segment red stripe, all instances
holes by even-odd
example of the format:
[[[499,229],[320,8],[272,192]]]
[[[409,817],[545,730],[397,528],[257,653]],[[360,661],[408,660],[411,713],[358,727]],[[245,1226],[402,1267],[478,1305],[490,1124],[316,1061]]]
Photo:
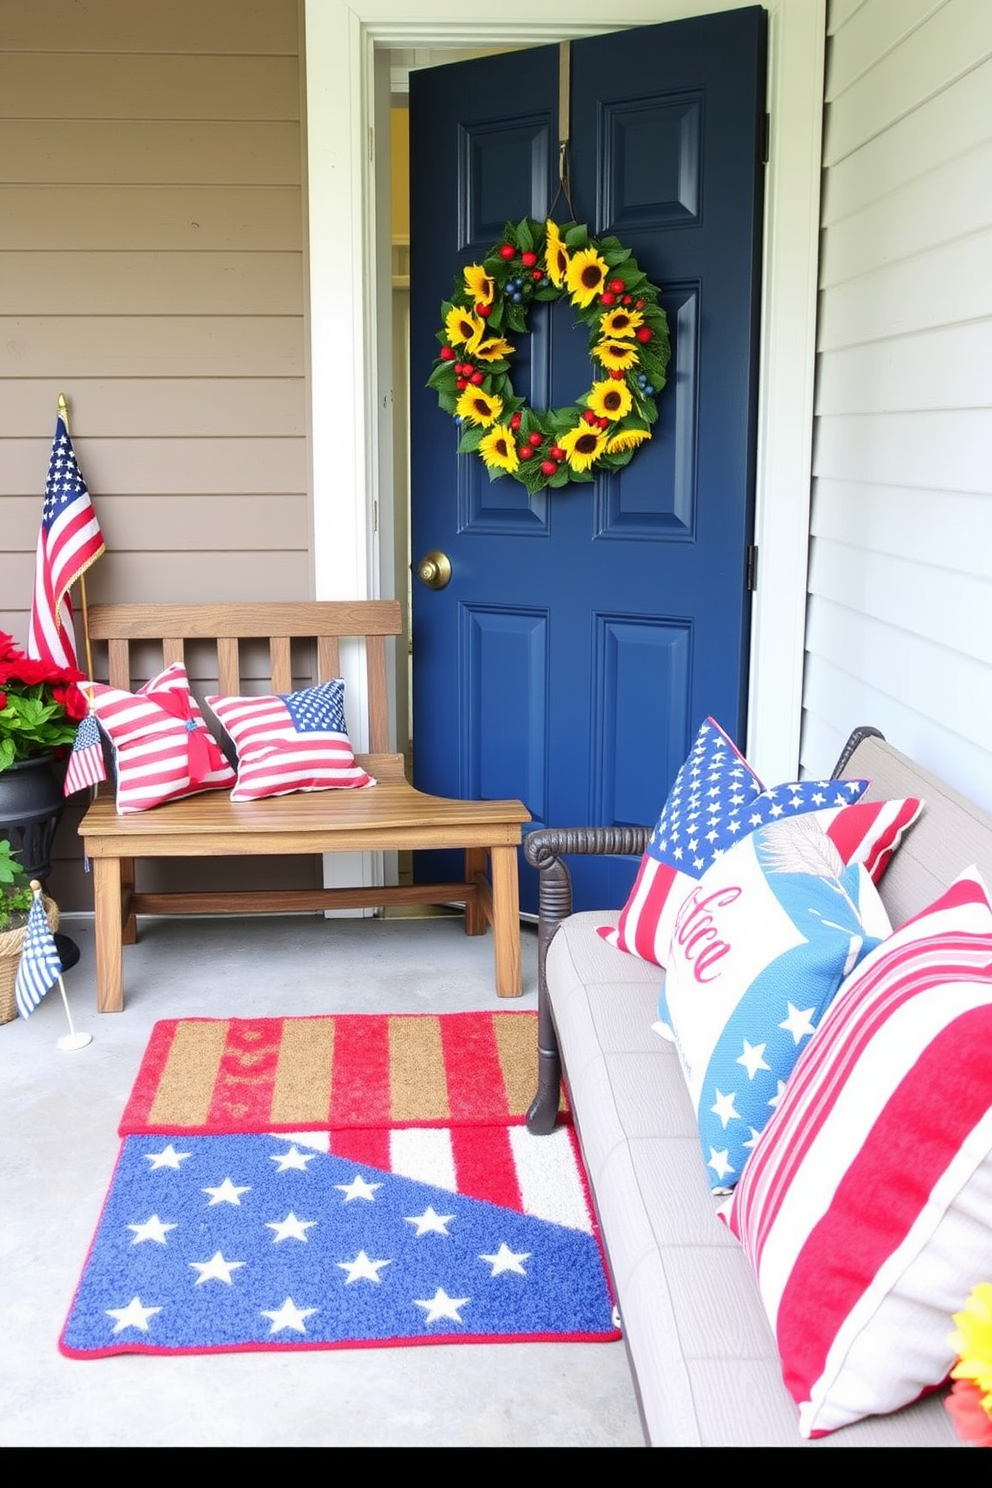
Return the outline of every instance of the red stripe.
[[[456,1016],[439,1019],[444,1063],[448,1092],[450,1119],[455,1123],[471,1118],[480,1122],[502,1122],[508,1118],[509,1112],[503,1076],[492,1021]]]
[[[330,1125],[389,1125],[391,1119],[388,1021],[385,1015],[359,1015],[353,1019],[345,1015],[335,1019]]]
[[[246,1128],[263,1127],[271,1120],[271,1110],[281,1044],[283,1019],[279,1018],[261,1019],[233,1019],[230,1024],[224,1050],[221,1056],[213,1095],[205,1124],[208,1129],[229,1129],[234,1121]]]
[[[177,1019],[158,1021],[153,1027],[140,1069],[118,1129],[119,1135],[141,1130],[148,1125],[149,1115],[161,1081],[178,1024]]]
[[[340,1131],[332,1131],[329,1135],[330,1142],[329,1149],[332,1154],[352,1161],[361,1166],[372,1167],[387,1171],[391,1171],[390,1144],[390,1132],[388,1128],[353,1128]]]
[[[452,1127],[451,1138],[458,1193],[522,1212],[522,1200],[510,1144],[509,1127],[492,1127],[485,1144],[479,1141],[479,1130],[467,1127]]]

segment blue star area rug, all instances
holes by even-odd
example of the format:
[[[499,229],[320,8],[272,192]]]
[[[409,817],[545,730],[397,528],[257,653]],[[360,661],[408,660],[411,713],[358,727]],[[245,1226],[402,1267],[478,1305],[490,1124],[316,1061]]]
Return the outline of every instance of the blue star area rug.
[[[186,1353],[534,1340],[607,1341],[618,1337],[611,1298],[569,1127],[539,1139],[517,1127],[516,1147],[533,1143],[549,1183],[531,1206],[561,1212],[564,1223],[475,1198],[330,1152],[334,1135],[126,1136],[103,1212],[60,1343],[62,1353],[80,1359],[126,1352]],[[419,1135],[407,1129],[398,1148],[409,1152]],[[426,1133],[429,1148],[439,1141],[434,1130]],[[534,1172],[519,1187],[541,1182]],[[485,1145],[487,1128],[476,1129]]]

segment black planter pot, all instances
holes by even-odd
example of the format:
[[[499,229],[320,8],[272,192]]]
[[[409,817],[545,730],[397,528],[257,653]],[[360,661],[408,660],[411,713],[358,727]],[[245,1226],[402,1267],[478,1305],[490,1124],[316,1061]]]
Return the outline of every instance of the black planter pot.
[[[51,852],[55,834],[64,806],[61,772],[57,774],[58,763],[52,753],[19,761],[0,772],[0,839],[7,838],[19,861],[30,877],[45,881],[51,872]]]

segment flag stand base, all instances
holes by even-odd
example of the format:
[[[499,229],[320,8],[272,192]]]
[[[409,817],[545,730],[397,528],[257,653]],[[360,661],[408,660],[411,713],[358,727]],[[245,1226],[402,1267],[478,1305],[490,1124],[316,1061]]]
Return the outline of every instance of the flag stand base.
[[[60,1037],[57,1041],[57,1048],[62,1051],[73,1051],[88,1046],[92,1041],[92,1035],[84,1032],[75,1032]]]

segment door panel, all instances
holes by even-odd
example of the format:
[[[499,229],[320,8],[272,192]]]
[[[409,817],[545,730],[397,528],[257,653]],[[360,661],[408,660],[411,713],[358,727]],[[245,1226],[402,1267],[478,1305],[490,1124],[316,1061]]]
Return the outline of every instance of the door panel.
[[[451,556],[452,582],[437,592],[414,582],[414,772],[419,787],[443,795],[521,797],[539,825],[652,822],[701,719],[710,712],[741,739],[745,725],[749,599],[745,586],[745,555],[752,527],[761,169],[757,151],[764,96],[765,15],[756,8],[572,43],[570,193],[574,214],[597,237],[615,233],[662,292],[674,348],[652,438],[617,475],[534,495],[507,476],[491,482],[480,458],[455,454],[459,431],[424,385],[435,355],[439,308],[465,264],[480,260],[510,220],[545,217],[557,191],[558,47],[547,47],[418,72],[411,76],[411,273],[412,393],[412,531],[414,560],[435,547]],[[570,405],[594,380],[587,339],[564,300],[531,308],[526,336],[514,337],[513,384],[535,407]],[[622,904],[636,864],[574,860],[578,905]],[[418,872],[448,877],[453,865],[417,857]],[[525,909],[536,907],[534,882],[525,867],[520,888]],[[574,215],[560,198],[552,214],[562,223]]]

